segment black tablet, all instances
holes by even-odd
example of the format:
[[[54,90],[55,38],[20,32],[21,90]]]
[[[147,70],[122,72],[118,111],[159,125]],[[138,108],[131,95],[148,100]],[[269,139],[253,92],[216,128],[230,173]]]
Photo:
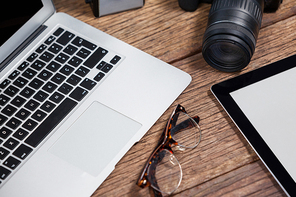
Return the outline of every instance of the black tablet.
[[[296,196],[296,103],[296,55],[287,58],[233,78],[216,84],[211,87],[212,92],[233,121],[247,140],[271,173],[286,193],[287,195]]]

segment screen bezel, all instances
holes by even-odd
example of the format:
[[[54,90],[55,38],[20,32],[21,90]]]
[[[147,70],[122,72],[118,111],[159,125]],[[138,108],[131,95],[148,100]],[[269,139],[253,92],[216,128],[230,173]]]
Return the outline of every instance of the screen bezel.
[[[0,57],[0,64],[13,52],[38,28],[52,15],[55,13],[55,8],[53,3],[52,0],[41,0],[43,5],[43,7],[28,21],[15,33],[1,46],[0,51],[1,56]]]
[[[237,104],[232,97],[230,93],[260,81],[263,80],[290,69],[296,67],[296,55],[294,55],[279,61],[255,70],[216,84],[211,87],[211,91],[236,125],[257,154],[271,173],[275,178],[286,193],[291,196],[296,196],[296,192],[295,190],[296,186],[295,182],[272,151]]]

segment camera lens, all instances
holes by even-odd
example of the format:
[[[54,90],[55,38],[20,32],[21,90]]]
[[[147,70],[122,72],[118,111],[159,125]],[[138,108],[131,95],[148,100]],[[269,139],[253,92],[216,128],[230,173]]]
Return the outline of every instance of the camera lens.
[[[213,0],[212,6],[210,12],[207,28],[204,36],[202,53],[204,58],[208,64],[217,69],[222,71],[229,72],[239,71],[248,65],[254,52],[259,31],[261,24],[262,16],[264,5],[264,0]]]

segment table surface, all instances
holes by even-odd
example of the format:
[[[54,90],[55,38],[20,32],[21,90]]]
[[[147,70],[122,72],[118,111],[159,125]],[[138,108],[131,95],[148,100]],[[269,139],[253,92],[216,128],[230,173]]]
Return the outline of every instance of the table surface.
[[[275,13],[264,13],[261,29],[259,35],[255,52],[249,65],[240,72],[228,73],[219,71],[209,66],[204,60],[201,53],[202,38],[206,27],[210,4],[201,4],[195,12],[186,12],[179,8],[177,0],[146,0],[144,7],[98,18],[93,16],[90,6],[85,4],[84,0],[53,0],[58,12],[64,12],[81,20],[135,47],[172,65],[192,75],[192,82],[188,87],[137,144],[132,147],[120,161],[114,170],[98,189],[94,192],[93,197],[102,196],[150,196],[148,188],[142,189],[137,186],[136,182],[147,159],[156,145],[171,112],[177,104],[182,104],[188,112],[199,115],[201,119],[200,124],[202,131],[202,139],[198,147],[190,151],[185,151],[179,158],[183,171],[183,179],[181,185],[173,195],[177,196],[286,196],[283,191],[219,104],[210,91],[210,87],[216,83],[239,75],[292,55],[296,53],[296,5],[294,0],[284,0],[279,10]]]

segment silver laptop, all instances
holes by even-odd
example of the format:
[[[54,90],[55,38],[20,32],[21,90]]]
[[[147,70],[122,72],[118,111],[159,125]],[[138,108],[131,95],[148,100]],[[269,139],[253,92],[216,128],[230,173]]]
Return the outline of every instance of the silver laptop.
[[[136,142],[141,138],[187,86],[192,78],[184,72],[134,48],[123,42],[65,14],[56,12],[52,0],[34,0],[26,1],[18,0],[16,1],[6,1],[1,7],[5,17],[1,18],[0,27],[1,40],[0,57],[1,66],[0,81],[0,196],[26,196],[30,197],[39,196],[90,196],[114,169],[116,164],[130,148]]]

